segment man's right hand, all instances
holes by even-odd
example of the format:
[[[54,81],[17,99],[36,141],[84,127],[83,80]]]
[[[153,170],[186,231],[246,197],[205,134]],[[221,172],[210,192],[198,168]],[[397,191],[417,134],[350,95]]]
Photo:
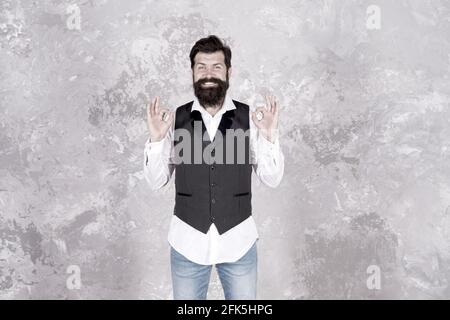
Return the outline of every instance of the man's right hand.
[[[162,140],[166,135],[169,129],[173,122],[174,118],[174,113],[168,109],[160,108],[159,103],[159,97],[155,97],[152,101],[147,108],[147,122],[149,130],[150,136],[150,142],[156,142]],[[164,121],[163,116],[164,115],[166,121]]]

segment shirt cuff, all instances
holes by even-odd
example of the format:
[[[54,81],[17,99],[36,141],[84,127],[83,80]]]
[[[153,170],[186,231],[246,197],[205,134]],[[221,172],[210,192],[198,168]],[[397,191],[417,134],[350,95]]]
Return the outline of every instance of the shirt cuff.
[[[259,151],[264,154],[270,153],[271,154],[275,153],[279,148],[279,134],[277,131],[275,134],[274,140],[275,139],[273,143],[270,141],[260,133],[258,137],[258,143]]]
[[[148,154],[158,154],[162,152],[164,148],[164,144],[166,139],[163,139],[159,141],[155,142],[150,142],[150,138],[148,138],[145,144],[145,148]]]

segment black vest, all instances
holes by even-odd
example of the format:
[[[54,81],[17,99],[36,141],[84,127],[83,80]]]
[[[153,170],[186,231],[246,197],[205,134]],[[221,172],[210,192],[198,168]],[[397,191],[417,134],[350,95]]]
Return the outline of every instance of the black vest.
[[[220,235],[247,219],[251,214],[251,182],[252,166],[250,162],[249,106],[234,100],[232,100],[236,108],[223,113],[215,138],[210,142],[200,111],[195,110],[191,112],[193,101],[176,108],[174,141],[176,162],[175,167],[175,186],[176,192],[174,214],[189,225],[206,234],[211,224],[214,222]],[[228,135],[226,129],[241,129],[248,134],[238,138]],[[183,139],[189,139],[191,154],[185,154],[188,150],[176,145],[180,143],[184,146]],[[191,160],[182,162],[181,159],[187,159]],[[194,130],[194,126],[202,131]],[[197,151],[197,156],[193,154]]]

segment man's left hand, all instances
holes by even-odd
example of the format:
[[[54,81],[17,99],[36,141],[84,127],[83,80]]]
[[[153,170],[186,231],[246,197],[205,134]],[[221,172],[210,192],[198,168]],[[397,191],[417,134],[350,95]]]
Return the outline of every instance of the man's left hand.
[[[278,125],[279,107],[276,98],[273,96],[269,96],[265,95],[266,105],[262,107],[257,107],[254,112],[251,112],[251,116],[253,121],[260,132],[265,138],[273,143],[275,140],[276,134],[276,130],[278,130]]]

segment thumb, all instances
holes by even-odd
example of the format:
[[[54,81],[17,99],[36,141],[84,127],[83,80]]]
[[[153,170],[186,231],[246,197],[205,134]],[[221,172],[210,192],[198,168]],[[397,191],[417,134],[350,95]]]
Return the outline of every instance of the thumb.
[[[256,111],[251,111],[251,118],[253,122],[257,127],[259,124],[256,117]]]

